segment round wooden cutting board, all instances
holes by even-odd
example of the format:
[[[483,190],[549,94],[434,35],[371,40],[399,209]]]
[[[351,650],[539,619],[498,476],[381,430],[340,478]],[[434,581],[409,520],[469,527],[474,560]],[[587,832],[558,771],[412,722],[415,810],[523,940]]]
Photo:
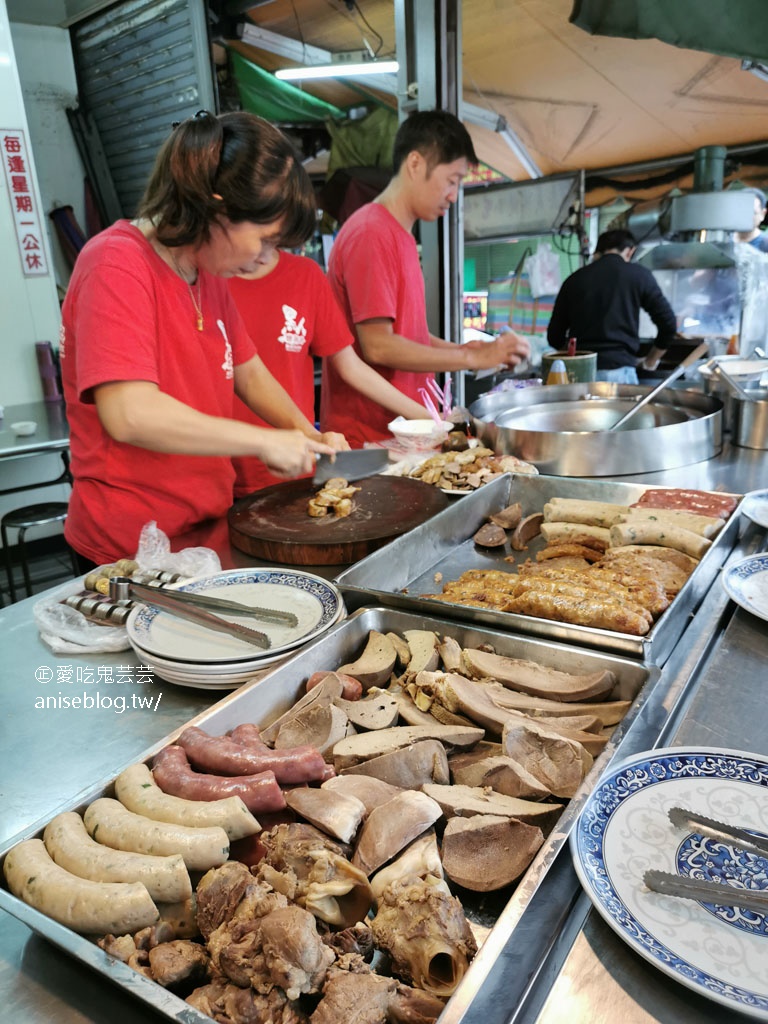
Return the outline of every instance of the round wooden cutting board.
[[[310,517],[307,510],[308,500],[321,489],[313,485],[311,479],[303,479],[271,486],[239,500],[229,511],[228,518],[231,543],[240,550],[267,560],[295,565],[332,565],[353,563],[447,507],[451,500],[437,488],[411,478],[377,475],[355,482],[360,489],[353,497],[353,511],[349,516],[337,519],[331,515],[323,518]]]

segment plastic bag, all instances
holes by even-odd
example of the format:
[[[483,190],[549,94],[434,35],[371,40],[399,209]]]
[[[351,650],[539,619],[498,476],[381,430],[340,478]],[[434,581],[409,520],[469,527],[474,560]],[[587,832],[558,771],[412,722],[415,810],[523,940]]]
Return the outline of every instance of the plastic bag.
[[[33,605],[33,615],[42,639],[54,654],[76,654],[85,655],[97,652],[116,652],[129,649],[130,645],[125,627],[109,626],[90,621],[75,609],[59,603],[67,597],[83,591],[83,578],[78,578],[44,593],[44,597]]]
[[[42,639],[54,654],[75,654],[86,655],[99,652],[117,652],[131,648],[125,626],[110,626],[89,620],[76,609],[59,603],[68,596],[81,593],[84,588],[83,578],[78,578],[46,593],[33,607],[33,615]],[[218,555],[211,548],[193,547],[171,553],[169,537],[152,521],[143,526],[135,559],[141,570],[159,569],[178,573],[187,577],[211,575],[222,570]]]
[[[138,549],[134,557],[141,569],[161,569],[178,573],[188,577],[205,576],[214,574],[221,571],[221,564],[218,555],[211,549],[203,547],[190,547],[177,552],[171,552],[169,538],[158,527],[156,521],[151,521],[143,526],[140,536]]]
[[[533,298],[537,299],[543,296],[551,296],[557,294],[562,283],[559,257],[552,249],[550,245],[545,243],[539,245],[536,252],[527,257],[524,263],[524,270],[528,275],[531,293]]]

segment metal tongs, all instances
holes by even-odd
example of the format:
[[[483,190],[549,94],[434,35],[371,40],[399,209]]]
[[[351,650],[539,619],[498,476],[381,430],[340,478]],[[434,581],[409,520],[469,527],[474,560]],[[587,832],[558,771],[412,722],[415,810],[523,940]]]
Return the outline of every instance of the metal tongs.
[[[730,885],[725,881],[719,882],[680,876],[675,874],[651,869],[644,874],[645,885],[653,891],[667,895],[727,906],[737,906],[768,915],[768,890],[755,890],[738,888]],[[768,858],[768,838],[761,838],[744,829],[727,824],[676,806],[669,811],[670,820],[674,826],[691,831],[764,858]]]
[[[626,422],[635,416],[637,412],[651,401],[684,373],[686,369],[705,356],[708,350],[708,343],[704,342],[695,349],[663,380],[636,402],[634,406],[617,420],[608,430],[614,431],[624,426]]]
[[[211,613],[216,612],[247,616],[266,622],[294,627],[298,625],[297,616],[293,613],[281,610],[256,607],[232,601],[139,583],[128,577],[115,576],[110,579],[110,598],[115,601],[124,600],[135,600],[145,604],[150,604],[178,617],[192,621],[208,629],[233,635],[263,649],[271,647],[271,639],[264,633],[241,624],[231,622]]]
[[[730,374],[725,369],[721,363],[713,360],[712,370],[737,394],[744,400],[749,401],[753,400],[754,396],[746,389]]]

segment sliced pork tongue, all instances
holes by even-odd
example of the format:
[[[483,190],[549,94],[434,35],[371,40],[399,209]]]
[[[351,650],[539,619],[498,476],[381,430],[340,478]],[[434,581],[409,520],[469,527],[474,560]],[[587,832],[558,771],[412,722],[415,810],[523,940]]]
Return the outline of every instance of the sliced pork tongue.
[[[509,658],[477,650],[465,649],[462,658],[463,666],[467,674],[474,678],[493,679],[512,689],[516,689],[535,696],[549,698],[567,702],[606,698],[616,684],[616,677],[611,671],[605,670],[581,675],[564,672],[521,659]]]

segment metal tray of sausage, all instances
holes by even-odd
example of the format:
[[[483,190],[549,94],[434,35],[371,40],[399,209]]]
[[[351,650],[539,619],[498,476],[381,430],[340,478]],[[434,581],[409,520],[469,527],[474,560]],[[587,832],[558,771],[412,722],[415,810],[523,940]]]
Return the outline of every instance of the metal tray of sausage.
[[[626,505],[636,502],[646,490],[660,489],[646,484],[540,476],[504,476],[461,498],[421,526],[365,558],[335,578],[349,609],[374,604],[477,622],[489,626],[619,653],[658,665],[665,662],[736,541],[739,530],[739,508],[734,511],[667,610],[659,617],[645,637],[485,608],[432,600],[427,595],[440,593],[443,583],[457,578],[469,569],[509,569],[503,558],[511,553],[509,546],[492,550],[478,548],[471,539],[490,515],[515,502],[521,503],[524,516],[541,512],[544,504],[554,497],[590,500]],[[527,551],[518,553],[517,562],[533,556],[544,546],[540,536],[530,543]]]
[[[461,897],[480,950],[440,1018],[441,1022],[463,1019],[468,1001],[491,971],[501,968],[497,961],[499,945],[509,943],[520,910],[538,889],[560,850],[566,847],[568,834],[601,772],[628,742],[646,743],[647,730],[658,731],[655,716],[647,713],[648,699],[657,689],[660,671],[631,659],[483,628],[468,624],[385,608],[367,608],[358,611],[258,681],[244,685],[140,755],[135,761],[148,760],[191,723],[219,736],[243,722],[267,725],[291,706],[304,691],[304,683],[313,672],[339,666],[356,658],[364,647],[370,630],[402,632],[407,629],[428,629],[456,639],[462,646],[472,648],[488,643],[501,655],[534,660],[545,666],[578,673],[612,669],[618,680],[614,698],[634,701],[574,797],[569,802],[529,868],[516,885],[495,893],[470,894],[471,903]],[[0,883],[0,909],[6,910],[43,937],[169,1019],[186,1024],[211,1024],[209,1018],[169,991],[102,951],[93,941],[56,922],[14,897],[4,886]],[[114,795],[114,780],[125,765],[120,765],[111,778],[99,782],[73,797],[72,802],[57,809],[83,811],[95,798]],[[41,834],[50,817],[45,816],[0,846],[0,864],[15,843]]]

